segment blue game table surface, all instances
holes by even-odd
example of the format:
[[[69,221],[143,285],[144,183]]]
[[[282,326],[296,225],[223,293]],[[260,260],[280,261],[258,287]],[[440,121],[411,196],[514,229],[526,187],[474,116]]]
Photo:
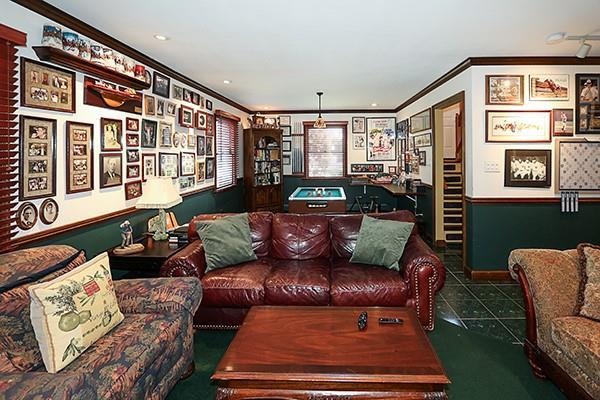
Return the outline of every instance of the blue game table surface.
[[[288,200],[346,200],[346,196],[343,187],[299,187],[289,196]]]

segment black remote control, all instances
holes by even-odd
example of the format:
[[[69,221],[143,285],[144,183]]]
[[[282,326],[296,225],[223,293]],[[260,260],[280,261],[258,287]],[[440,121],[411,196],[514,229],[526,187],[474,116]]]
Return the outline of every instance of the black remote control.
[[[379,319],[379,324],[403,324],[403,320],[400,318],[392,318],[382,317],[380,318]]]

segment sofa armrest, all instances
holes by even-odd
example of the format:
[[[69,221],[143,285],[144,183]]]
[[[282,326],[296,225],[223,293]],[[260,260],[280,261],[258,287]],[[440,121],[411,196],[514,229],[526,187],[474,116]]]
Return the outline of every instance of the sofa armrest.
[[[94,400],[99,398],[95,389],[97,384],[93,382],[90,374],[67,372],[62,372],[54,374],[46,372],[25,372],[23,373],[0,373],[0,399],[22,400],[31,399],[73,400],[78,399]]]
[[[196,278],[188,277],[190,278],[160,278],[119,280],[114,282],[115,290],[119,307],[123,313],[128,314],[155,313],[172,313],[180,312],[184,310],[193,315],[196,311],[200,303],[202,297],[201,282]]]
[[[435,293],[441,289],[445,281],[445,269],[443,263],[430,247],[422,240],[420,236],[413,235],[406,245],[402,256],[399,263],[402,275],[410,290],[410,298],[408,304],[414,307],[425,330],[433,330],[435,321]]]
[[[204,275],[206,268],[205,252],[203,247],[203,243],[199,240],[195,240],[167,260],[160,268],[160,276],[165,277],[196,277],[201,280]]]
[[[551,335],[551,326],[552,320],[558,317],[573,315],[575,311],[580,280],[578,268],[578,260],[571,253],[558,250],[542,249],[516,249],[509,254],[508,265],[511,276],[519,281],[523,290],[527,322],[527,341],[545,351],[549,350],[548,345],[552,342]]]

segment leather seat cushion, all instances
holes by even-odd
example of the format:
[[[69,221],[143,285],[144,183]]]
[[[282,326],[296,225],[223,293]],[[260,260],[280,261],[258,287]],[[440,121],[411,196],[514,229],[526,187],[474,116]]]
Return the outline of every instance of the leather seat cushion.
[[[264,283],[272,268],[271,259],[264,257],[256,260],[228,267],[213,270],[204,275],[202,279],[203,295],[201,306],[236,307],[247,307],[264,304],[265,293],[264,288]]]
[[[551,331],[552,341],[587,375],[593,379],[600,380],[600,322],[588,318],[576,316],[553,318],[551,325]]]
[[[329,280],[329,260],[324,258],[318,258],[310,260],[275,260],[273,268],[265,282],[265,304],[272,305],[328,305],[330,285]]]
[[[304,260],[324,257],[325,258],[330,257],[329,221],[327,217],[323,215],[276,214],[273,217],[271,255],[275,258],[287,260]]]
[[[405,306],[409,295],[409,290],[400,273],[383,267],[352,263],[345,259],[338,259],[333,262],[331,273],[331,288],[330,293],[331,305],[338,306]]]

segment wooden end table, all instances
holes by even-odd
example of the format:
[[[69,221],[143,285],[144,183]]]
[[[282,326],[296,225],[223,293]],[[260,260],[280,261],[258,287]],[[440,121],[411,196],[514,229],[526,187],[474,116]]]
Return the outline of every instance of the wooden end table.
[[[109,257],[111,269],[115,269],[133,271],[138,275],[148,277],[154,277],[158,276],[160,268],[165,261],[172,256],[185,247],[187,243],[170,244],[168,240],[160,241],[156,241],[150,236],[145,236],[135,241],[142,244],[146,247],[143,252],[125,255],[114,255],[114,248],[109,251]]]
[[[217,382],[217,399],[279,398],[292,399],[447,399],[444,386],[450,382],[434,350],[431,346],[413,310],[408,308],[360,307],[328,307],[259,306],[252,307],[211,378]],[[368,311],[368,324],[366,330],[360,332],[356,324],[361,311]],[[403,325],[379,325],[379,317],[402,318]]]

